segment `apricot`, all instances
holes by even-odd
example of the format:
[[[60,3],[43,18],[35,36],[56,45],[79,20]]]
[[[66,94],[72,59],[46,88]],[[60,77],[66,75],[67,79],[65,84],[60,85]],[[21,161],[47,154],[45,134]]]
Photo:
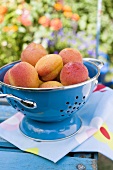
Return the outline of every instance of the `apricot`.
[[[51,88],[62,87],[63,86],[60,82],[56,81],[48,81],[43,83],[38,87],[41,88]]]
[[[11,85],[20,87],[33,88],[37,88],[39,85],[39,81],[38,74],[35,68],[30,64],[26,62],[21,62],[16,64],[9,70],[8,76],[9,80],[9,81]]]
[[[4,77],[3,82],[7,84],[10,84],[8,74],[10,69],[5,73]]]
[[[51,54],[47,55],[43,57],[36,63],[35,68],[37,71],[42,81],[50,81],[56,78],[61,70],[63,66],[63,62],[61,56],[57,54]]]
[[[39,79],[39,86],[44,83],[43,81]]]
[[[56,81],[60,82],[60,71],[59,74],[58,73],[57,77],[53,80]]]
[[[29,63],[34,66],[35,66],[35,65],[40,58],[46,55],[47,55],[47,51],[46,50],[41,44],[37,44],[33,42],[31,43],[22,51],[21,56],[21,61],[24,61]]]
[[[70,48],[66,48],[62,50],[61,50],[59,54],[62,58],[63,62],[64,65],[69,62],[78,62],[82,63],[83,62],[82,55],[78,50]]]
[[[64,86],[71,85],[83,82],[87,80],[88,80],[88,70],[86,66],[82,63],[76,62],[70,62],[66,64],[65,64],[61,71],[60,76],[60,80],[61,82]]]

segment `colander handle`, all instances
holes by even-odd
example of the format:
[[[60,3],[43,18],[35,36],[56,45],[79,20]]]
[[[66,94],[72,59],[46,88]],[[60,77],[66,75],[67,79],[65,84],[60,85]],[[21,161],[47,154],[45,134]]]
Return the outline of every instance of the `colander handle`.
[[[25,100],[22,99],[12,95],[13,94],[6,94],[0,93],[0,98],[2,98],[13,99],[13,100],[18,102],[25,107],[31,109],[33,109],[37,107],[36,103],[31,101]]]
[[[97,65],[97,66],[100,70],[104,65],[104,62],[98,59],[92,58],[85,58],[82,60],[92,62]]]

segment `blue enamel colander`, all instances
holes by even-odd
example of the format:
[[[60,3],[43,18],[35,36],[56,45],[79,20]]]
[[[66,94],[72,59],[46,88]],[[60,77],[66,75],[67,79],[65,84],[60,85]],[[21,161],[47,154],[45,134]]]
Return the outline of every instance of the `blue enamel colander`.
[[[6,65],[1,68],[0,69],[0,98],[2,98],[6,97],[6,98],[10,105],[18,111],[25,115],[23,119],[20,123],[20,131],[26,136],[35,140],[40,141],[50,141],[64,139],[73,135],[79,130],[82,124],[81,120],[78,115],[77,112],[79,110],[84,106],[92,92],[93,92],[94,88],[97,83],[98,78],[100,74],[100,70],[104,63],[99,60],[90,58],[84,58],[83,61],[89,72],[89,75],[90,79],[84,82],[74,85],[67,86],[55,88],[26,88],[13,86],[5,84],[3,81],[4,76],[7,70],[11,68],[12,66],[21,61],[17,61],[10,64]]]

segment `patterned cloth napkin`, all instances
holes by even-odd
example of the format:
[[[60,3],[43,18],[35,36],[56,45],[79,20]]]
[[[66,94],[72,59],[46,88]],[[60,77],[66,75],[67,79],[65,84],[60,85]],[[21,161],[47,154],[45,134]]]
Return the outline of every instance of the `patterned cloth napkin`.
[[[98,152],[104,155],[110,159],[113,160],[113,108],[112,104],[113,105],[112,101],[113,99],[109,99],[109,95],[108,98],[106,96],[106,102],[107,104],[106,109],[103,102],[102,108],[103,106],[102,112],[105,107],[104,113],[105,112],[107,113],[105,113],[107,117],[107,118],[104,123],[100,126],[100,129],[98,126],[98,131],[92,135],[89,139],[85,141],[80,145],[73,150],[72,152],[79,152],[83,151],[90,152]],[[103,90],[109,90],[109,91],[111,94],[111,98],[113,98],[113,90],[110,90],[106,88],[102,89],[101,88],[100,92],[103,92]]]
[[[2,123],[0,125],[0,136],[4,139],[8,141],[20,149],[24,151],[32,153],[45,158],[54,162],[55,163],[65,156],[65,155],[71,151],[77,152],[90,151],[97,151],[102,153],[111,159],[113,158],[113,127],[112,123],[113,117],[113,90],[109,88],[99,84],[90,97],[87,103],[82,107],[78,113],[82,120],[82,126],[78,133],[74,136],[71,137],[64,140],[49,142],[37,142],[23,136],[19,129],[19,124],[23,117],[23,114],[19,112],[17,113],[13,116]]]

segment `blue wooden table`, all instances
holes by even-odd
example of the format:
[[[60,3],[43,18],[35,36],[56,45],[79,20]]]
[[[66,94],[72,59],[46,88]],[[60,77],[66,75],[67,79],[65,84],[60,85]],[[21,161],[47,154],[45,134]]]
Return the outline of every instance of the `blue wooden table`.
[[[27,153],[20,150],[16,147],[10,143],[0,138],[0,170],[97,170],[97,153],[77,153],[71,152],[59,161],[56,164],[52,162],[40,157],[33,154]],[[2,99],[1,101],[0,99],[0,122],[4,121],[5,120],[15,114],[17,112],[6,102],[7,101]]]

